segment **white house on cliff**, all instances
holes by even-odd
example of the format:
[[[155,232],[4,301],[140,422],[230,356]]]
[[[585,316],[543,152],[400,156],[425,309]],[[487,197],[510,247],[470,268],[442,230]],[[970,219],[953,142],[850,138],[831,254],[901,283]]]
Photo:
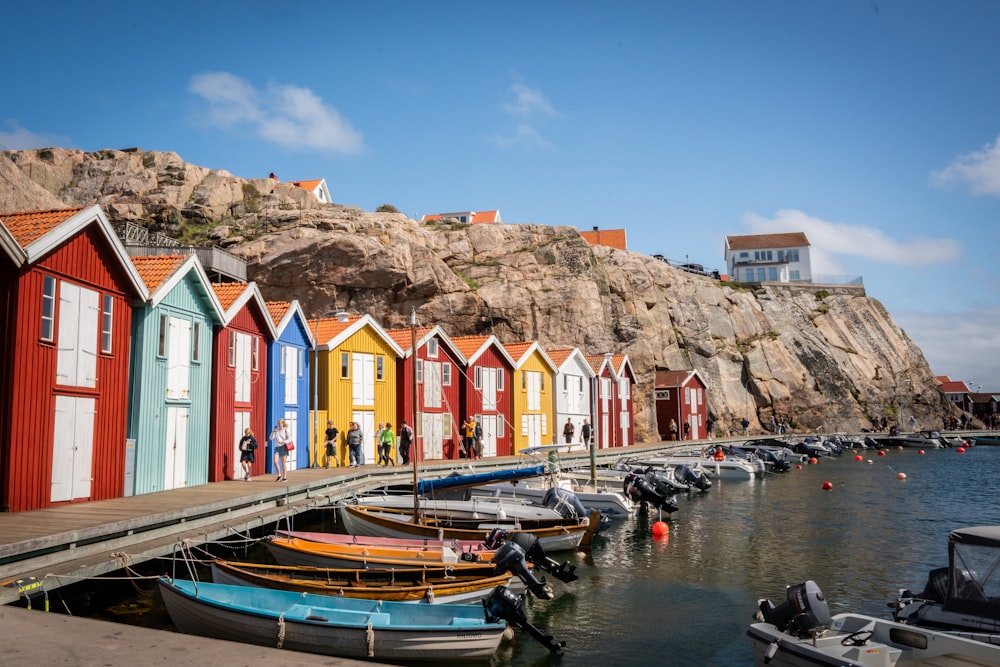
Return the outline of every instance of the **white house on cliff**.
[[[805,234],[800,232],[757,235],[727,236],[725,243],[725,258],[728,274],[731,280],[746,282],[778,282],[782,283],[797,282],[812,282],[813,278],[810,261],[810,244]]]

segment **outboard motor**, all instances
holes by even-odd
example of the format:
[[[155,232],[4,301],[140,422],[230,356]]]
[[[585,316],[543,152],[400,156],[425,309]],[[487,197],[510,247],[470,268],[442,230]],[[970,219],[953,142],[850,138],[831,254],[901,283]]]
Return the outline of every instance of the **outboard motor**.
[[[656,484],[655,473],[647,472],[641,476],[633,473],[626,476],[624,480],[623,487],[625,494],[635,502],[646,503],[663,511],[671,513],[679,509],[675,496],[665,494],[661,486]]]
[[[695,470],[686,465],[682,464],[676,466],[674,470],[675,477],[689,486],[703,491],[711,488],[712,483],[702,471]]]
[[[553,509],[560,513],[565,518],[580,518],[589,516],[590,513],[575,494],[565,489],[554,487],[548,490],[543,497],[542,505],[548,508]]]
[[[813,629],[828,627],[832,619],[823,593],[814,581],[810,580],[786,589],[787,601],[776,607],[769,599],[759,600],[759,611],[764,622],[774,625],[779,631],[788,633],[800,638],[806,638]]]
[[[490,550],[497,550],[509,538],[509,534],[504,528],[494,527],[489,532],[484,540],[485,547]]]
[[[526,632],[546,647],[551,652],[561,656],[565,642],[556,640],[539,628],[528,622],[524,609],[522,596],[517,596],[504,586],[497,586],[483,601],[486,619],[490,624],[502,620]]]
[[[567,561],[560,564],[548,557],[540,543],[538,537],[532,534],[523,532],[515,532],[509,538],[509,542],[519,545],[524,552],[526,559],[534,565],[551,574],[563,582],[567,583],[577,580],[576,567]]]
[[[496,573],[510,572],[522,580],[531,592],[541,599],[548,600],[554,598],[554,593],[544,576],[539,580],[527,565],[525,550],[518,544],[512,541],[506,541],[494,554],[493,561]]]

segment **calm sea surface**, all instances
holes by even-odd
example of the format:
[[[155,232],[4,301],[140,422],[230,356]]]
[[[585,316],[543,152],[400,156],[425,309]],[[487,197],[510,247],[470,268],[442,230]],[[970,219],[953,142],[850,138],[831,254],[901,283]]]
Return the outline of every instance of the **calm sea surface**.
[[[558,595],[551,601],[528,600],[527,609],[531,621],[567,644],[563,657],[553,656],[531,638],[519,632],[513,644],[502,647],[492,662],[496,667],[613,665],[647,665],[743,667],[753,664],[745,632],[760,596],[783,601],[785,586],[813,578],[826,594],[832,613],[855,611],[887,618],[899,587],[922,589],[929,569],[947,564],[947,532],[961,526],[1000,524],[1000,448],[979,446],[960,453],[953,449],[892,451],[883,457],[868,449],[861,463],[850,453],[756,482],[718,482],[706,493],[678,497],[680,508],[669,518],[670,532],[666,538],[653,539],[650,528],[657,515],[617,522],[597,540],[590,555],[554,554],[556,560],[574,559],[580,579],[567,585],[551,579]],[[93,614],[149,626],[162,612],[154,595],[152,613],[128,617]],[[831,492],[821,489],[827,480],[833,484]]]

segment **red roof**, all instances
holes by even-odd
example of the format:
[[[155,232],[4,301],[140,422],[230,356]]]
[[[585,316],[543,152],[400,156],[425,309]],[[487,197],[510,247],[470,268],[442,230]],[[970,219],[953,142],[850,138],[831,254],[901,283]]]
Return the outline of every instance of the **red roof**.
[[[80,208],[69,208],[54,210],[0,214],[0,219],[18,244],[24,248],[84,209]]]
[[[592,231],[581,231],[580,234],[590,245],[597,245],[614,248],[622,250],[627,250],[626,232],[625,229],[602,230],[595,229]]]
[[[803,232],[791,232],[789,233],[781,233],[754,235],[726,236],[727,247],[731,250],[750,250],[776,248],[802,247],[811,245]]]

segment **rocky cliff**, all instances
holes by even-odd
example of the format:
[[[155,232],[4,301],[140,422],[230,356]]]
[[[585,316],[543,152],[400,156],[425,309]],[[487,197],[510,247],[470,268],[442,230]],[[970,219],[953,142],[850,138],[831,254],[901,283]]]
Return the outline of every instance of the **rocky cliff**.
[[[646,255],[587,245],[574,228],[539,225],[463,224],[447,221],[421,224],[395,212],[367,212],[351,206],[321,204],[305,190],[270,179],[246,179],[186,163],[175,154],[137,150],[84,152],[54,148],[0,153],[0,211],[24,210],[100,203],[114,223],[132,222],[192,244],[217,244],[248,260],[248,274],[268,299],[299,300],[309,317],[336,307],[372,315],[386,327],[406,326],[412,306],[422,324],[440,324],[451,335],[494,333],[503,341],[536,340],[549,347],[576,346],[588,354],[627,353],[638,375],[636,426],[638,439],[657,438],[652,396],[654,369],[697,369],[707,382],[709,407],[724,431],[746,415],[756,429],[766,428],[773,416],[788,420],[799,431],[859,430],[876,417],[916,414],[921,423],[934,426],[949,409],[922,354],[875,298],[833,289],[753,288],[686,273]]]

